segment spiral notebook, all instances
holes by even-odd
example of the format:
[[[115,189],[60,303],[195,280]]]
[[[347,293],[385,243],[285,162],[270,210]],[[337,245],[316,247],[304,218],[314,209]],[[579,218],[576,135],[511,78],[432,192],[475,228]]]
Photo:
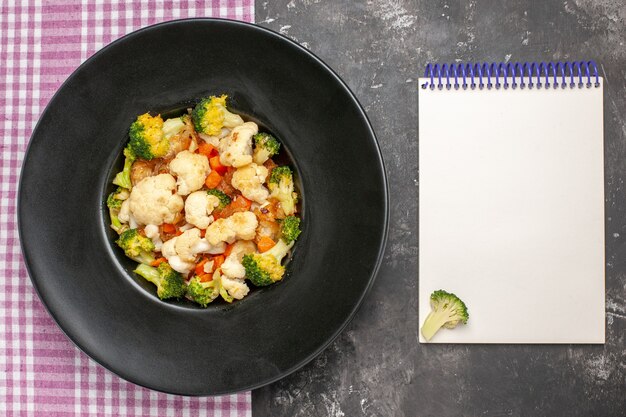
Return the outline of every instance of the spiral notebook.
[[[428,65],[419,89],[419,326],[430,312],[429,297],[434,290],[443,289],[460,297],[468,307],[470,316],[467,324],[439,331],[429,343],[605,343],[603,121],[603,81],[594,62]]]

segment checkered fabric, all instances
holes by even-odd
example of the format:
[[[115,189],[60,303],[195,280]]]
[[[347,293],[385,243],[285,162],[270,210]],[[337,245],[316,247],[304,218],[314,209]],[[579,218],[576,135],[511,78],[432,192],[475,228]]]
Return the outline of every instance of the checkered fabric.
[[[0,332],[0,416],[251,416],[251,396],[249,392],[223,397],[194,398],[168,395],[142,388],[119,378],[93,361],[77,349],[55,324],[34,292],[21,257],[17,230],[16,201],[19,173],[29,138],[40,113],[59,86],[78,65],[103,46],[123,35],[144,26],[179,18],[209,16],[254,21],[254,0],[173,1],[155,0],[86,0],[81,3],[69,0],[0,0],[0,185]]]

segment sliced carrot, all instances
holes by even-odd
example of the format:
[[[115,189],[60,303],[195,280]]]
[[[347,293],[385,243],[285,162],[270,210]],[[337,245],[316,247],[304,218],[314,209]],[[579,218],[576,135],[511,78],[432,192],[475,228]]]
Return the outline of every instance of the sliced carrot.
[[[211,273],[204,273],[201,275],[199,275],[199,278],[200,282],[205,282],[212,281],[213,279],[213,274]]]
[[[208,262],[208,258],[204,257],[203,257],[200,262],[197,263],[195,267],[195,274],[197,275],[201,275],[205,274],[204,267],[207,262]]]
[[[215,208],[213,212],[212,213],[213,218],[214,216],[214,220],[217,220],[223,217],[221,215],[223,211],[223,210],[218,209],[220,208]]]
[[[251,201],[240,195],[238,195],[230,204],[234,207],[240,208],[244,208],[247,210],[249,210],[251,206]]]
[[[234,243],[230,244],[228,244],[226,250],[224,252],[224,257],[228,257],[231,253],[233,249],[234,245]]]
[[[215,188],[223,192],[228,195],[232,195],[237,191],[231,186],[229,181],[225,180],[229,174],[227,173],[222,179],[222,181]]]
[[[259,240],[257,244],[258,249],[261,253],[265,252],[269,250],[277,244],[270,237],[264,236],[259,239]]]
[[[228,195],[233,195],[237,191],[232,187],[232,183],[231,183],[233,175],[236,169],[232,167],[227,167],[227,171],[223,176],[222,180],[216,188]]]
[[[218,255],[213,257],[214,265],[213,267],[214,269],[215,270],[221,267],[225,260],[225,257],[222,255]]]
[[[215,171],[219,174],[223,176],[227,171],[227,167],[221,164],[220,157],[218,156],[214,156],[209,159],[209,161],[211,169]]]
[[[205,155],[209,159],[213,157],[218,153],[215,147],[212,145],[203,141],[199,141],[201,142],[198,145],[198,152],[201,154]]]
[[[226,206],[223,210],[219,211],[219,213],[214,213],[215,218],[226,218],[237,212],[244,212],[249,210],[251,206],[251,201],[247,199],[240,195],[237,195],[230,204]]]
[[[216,187],[220,183],[222,179],[221,175],[219,175],[219,173],[214,170],[212,170],[207,177],[205,181],[205,185],[209,188],[212,189]]]
[[[162,263],[167,261],[166,258],[162,257],[157,259],[151,263],[151,266],[156,267],[157,267]]]
[[[279,166],[270,158],[263,164],[268,170],[268,177],[266,178],[269,178],[272,170],[276,167]]]
[[[261,208],[257,208],[253,211],[254,213],[257,217],[259,221],[275,222],[275,216],[274,214],[275,210],[275,205],[273,208],[272,204],[268,204],[268,205]]]
[[[164,233],[172,234],[176,232],[176,227],[172,224],[165,223],[162,225],[162,229]]]

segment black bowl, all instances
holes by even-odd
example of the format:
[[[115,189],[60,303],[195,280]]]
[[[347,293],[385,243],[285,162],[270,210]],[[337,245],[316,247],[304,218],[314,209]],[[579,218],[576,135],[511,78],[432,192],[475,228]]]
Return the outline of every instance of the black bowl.
[[[18,201],[19,227],[24,256],[36,291],[60,327],[79,348],[111,371],[136,384],[165,392],[187,395],[216,395],[256,388],[287,375],[313,359],[341,332],[359,307],[376,274],[383,253],[388,223],[388,194],[383,162],[373,131],[360,104],[339,77],[313,54],[281,35],[253,25],[226,20],[196,19],[170,22],[139,30],[102,49],[74,72],[51,100],[33,133],[23,166]],[[120,152],[127,139],[127,128],[135,116],[144,112],[182,109],[193,99],[215,93],[228,93],[233,108],[260,122],[278,135],[296,165],[303,196],[303,232],[295,247],[286,278],[280,283],[255,292],[242,301],[199,309],[183,302],[166,303],[155,298],[154,290],[131,272],[133,265],[112,244],[103,203],[112,172],[119,168]]]

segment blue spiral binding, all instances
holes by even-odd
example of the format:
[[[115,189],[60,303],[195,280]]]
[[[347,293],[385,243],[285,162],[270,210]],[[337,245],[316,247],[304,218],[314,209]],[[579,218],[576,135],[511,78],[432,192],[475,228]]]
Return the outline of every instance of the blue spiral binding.
[[[420,86],[424,89],[448,89],[481,89],[520,88],[555,89],[600,87],[598,69],[594,60],[586,61],[544,62],[484,63],[426,64],[424,78],[429,79]]]

